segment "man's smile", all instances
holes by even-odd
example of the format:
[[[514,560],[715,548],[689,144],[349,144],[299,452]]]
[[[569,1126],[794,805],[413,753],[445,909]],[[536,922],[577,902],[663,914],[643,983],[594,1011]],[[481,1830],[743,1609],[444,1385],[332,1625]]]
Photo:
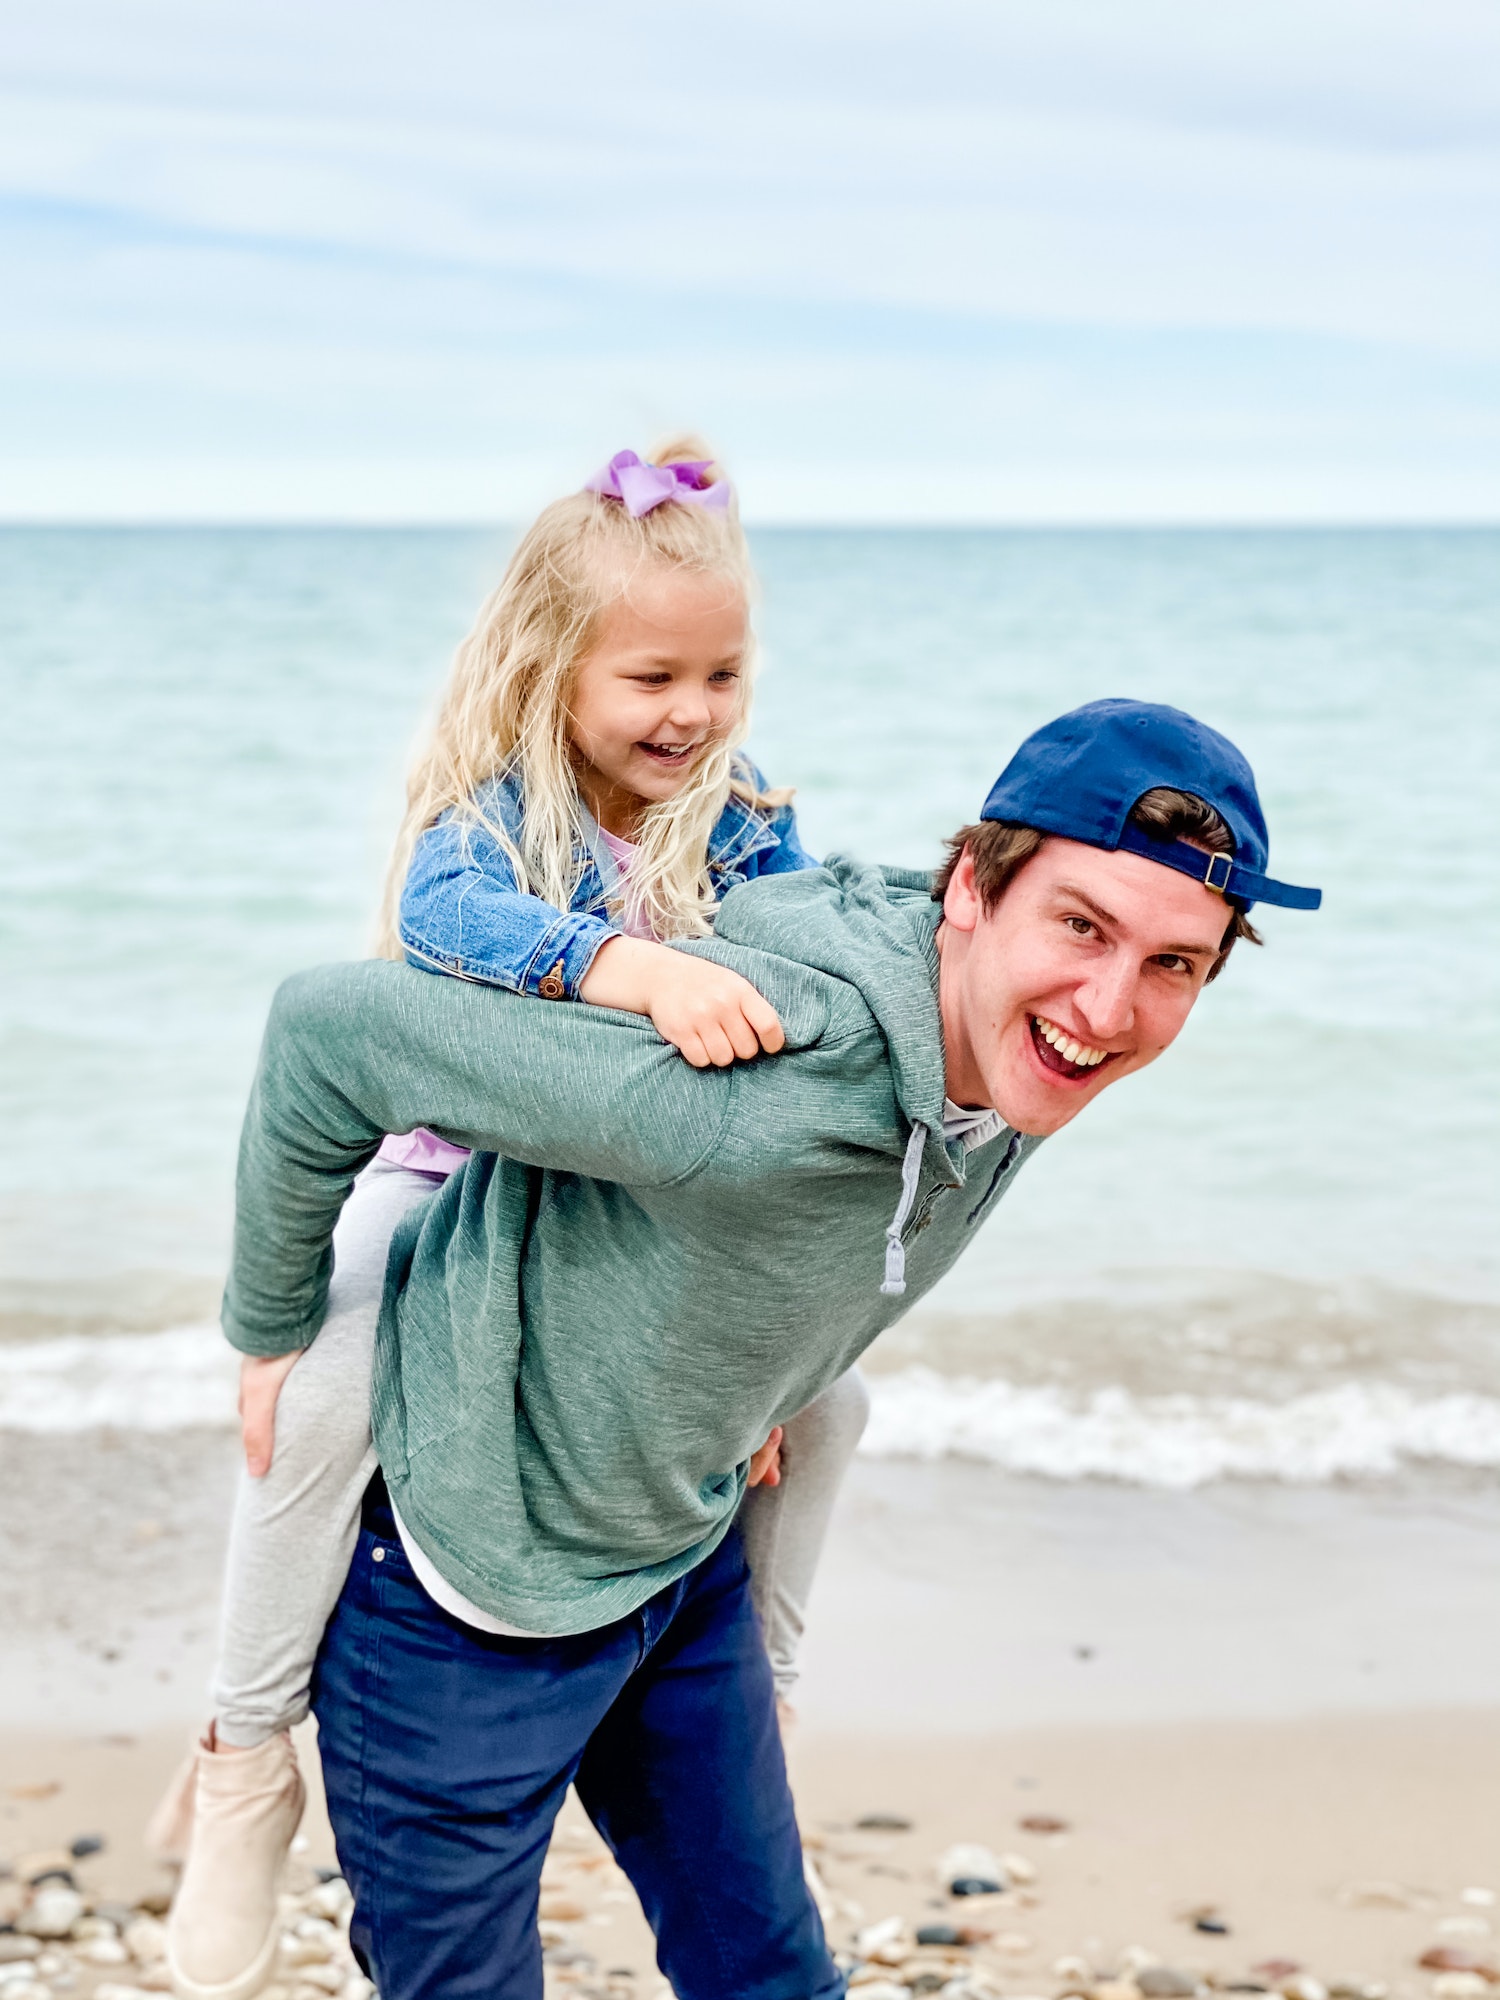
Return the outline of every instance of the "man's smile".
[[[1071,1082],[1092,1078],[1098,1069],[1115,1058],[1115,1054],[1082,1042],[1043,1017],[1031,1014],[1028,1018],[1033,1048],[1043,1068],[1052,1076]]]

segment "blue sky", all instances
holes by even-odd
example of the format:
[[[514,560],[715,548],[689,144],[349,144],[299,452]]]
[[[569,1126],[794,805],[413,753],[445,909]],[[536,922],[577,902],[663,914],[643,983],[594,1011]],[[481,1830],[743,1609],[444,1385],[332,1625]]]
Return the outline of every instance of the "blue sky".
[[[56,0],[8,18],[0,95],[0,515],[13,518],[514,519],[622,445],[689,423],[717,441],[760,519],[1397,520],[1500,519],[1500,13],[1491,0],[1263,0],[1251,10],[1154,0],[775,4],[501,4]]]

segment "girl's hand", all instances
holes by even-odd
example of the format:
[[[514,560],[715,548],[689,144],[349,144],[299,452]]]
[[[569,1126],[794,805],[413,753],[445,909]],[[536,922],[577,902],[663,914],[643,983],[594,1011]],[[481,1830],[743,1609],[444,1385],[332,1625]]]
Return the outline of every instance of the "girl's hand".
[[[263,1477],[269,1470],[273,1455],[275,1410],[281,1387],[303,1350],[294,1350],[288,1354],[272,1357],[242,1357],[238,1405],[247,1470],[252,1477]]]
[[[752,1455],[747,1480],[747,1487],[763,1486],[777,1487],[781,1482],[780,1453],[784,1430],[779,1426],[774,1428],[763,1445]]]
[[[647,940],[613,937],[601,947],[579,988],[580,997],[590,1003],[648,1015],[661,1035],[694,1067],[721,1066],[783,1048],[785,1036],[777,1013],[750,982],[727,968]]]

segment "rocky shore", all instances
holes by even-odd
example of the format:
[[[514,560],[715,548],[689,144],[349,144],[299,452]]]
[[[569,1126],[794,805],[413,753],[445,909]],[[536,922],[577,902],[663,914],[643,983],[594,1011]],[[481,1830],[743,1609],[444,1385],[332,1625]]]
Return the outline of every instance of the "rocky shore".
[[[1197,2000],[1238,1993],[1273,2000],[1500,2000],[1500,1852],[1492,1810],[1500,1789],[1500,1715],[1460,1714],[1153,1730],[1030,1732],[988,1741],[794,1741],[793,1761],[811,1886],[852,1993],[868,2000]],[[180,1736],[64,1742],[0,1737],[0,2000],[130,2000],[168,1990],[162,1924],[172,1877],[143,1854],[139,1827],[181,1748]],[[548,1992],[585,2000],[669,2000],[634,1893],[573,1800],[568,1802],[545,1867],[540,1912]],[[314,1791],[283,1902],[283,1951],[267,2000],[371,2000],[347,1942],[349,1904],[316,1791],[315,1746],[301,1746]]]

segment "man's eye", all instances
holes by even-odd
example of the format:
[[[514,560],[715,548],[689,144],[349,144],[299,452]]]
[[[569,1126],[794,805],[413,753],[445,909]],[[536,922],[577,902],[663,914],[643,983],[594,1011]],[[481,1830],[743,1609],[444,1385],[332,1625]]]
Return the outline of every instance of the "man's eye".
[[[1171,972],[1191,972],[1193,968],[1190,962],[1181,956],[1174,954],[1161,954],[1156,957],[1155,962]]]
[[[1077,916],[1070,916],[1066,920],[1069,926],[1080,936],[1092,934],[1095,928],[1091,921]]]

